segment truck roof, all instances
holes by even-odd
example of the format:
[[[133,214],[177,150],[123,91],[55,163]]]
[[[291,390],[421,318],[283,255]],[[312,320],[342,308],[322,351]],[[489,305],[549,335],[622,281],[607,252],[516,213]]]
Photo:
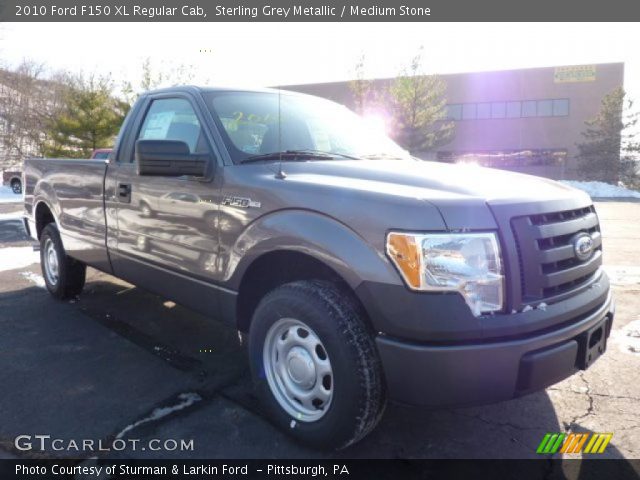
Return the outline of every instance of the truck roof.
[[[283,89],[264,87],[228,87],[206,86],[184,85],[182,86],[175,86],[152,90],[144,93],[146,94],[143,95],[159,93],[175,92],[202,93],[225,92],[244,92],[267,93],[279,93],[290,95],[305,97],[311,97],[318,98],[311,95]]]

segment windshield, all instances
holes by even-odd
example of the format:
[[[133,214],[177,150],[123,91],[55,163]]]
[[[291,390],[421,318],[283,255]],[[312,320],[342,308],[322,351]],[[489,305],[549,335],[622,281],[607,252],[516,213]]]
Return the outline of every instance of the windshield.
[[[204,94],[223,134],[223,138],[234,162],[238,163],[251,157],[285,151],[310,151],[329,154],[338,158],[354,157],[361,158],[408,158],[408,153],[392,141],[379,129],[371,127],[360,117],[343,106],[319,98],[267,92],[218,92]]]

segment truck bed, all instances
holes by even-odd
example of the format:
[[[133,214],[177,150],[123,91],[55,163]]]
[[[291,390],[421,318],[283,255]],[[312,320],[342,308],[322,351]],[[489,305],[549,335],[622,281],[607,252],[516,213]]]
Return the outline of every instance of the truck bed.
[[[70,255],[84,262],[110,270],[106,247],[106,222],[104,206],[104,181],[107,166],[105,162],[88,159],[69,159],[35,158],[25,160],[25,213],[35,227],[35,219],[38,214],[38,203],[44,201],[53,208],[53,214],[57,221],[65,248]]]

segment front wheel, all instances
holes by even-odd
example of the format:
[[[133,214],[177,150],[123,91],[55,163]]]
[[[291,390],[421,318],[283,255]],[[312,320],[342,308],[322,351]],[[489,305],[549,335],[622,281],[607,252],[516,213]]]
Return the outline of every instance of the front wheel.
[[[84,286],[86,274],[86,266],[82,263],[66,255],[62,243],[57,227],[52,222],[43,229],[40,240],[41,244],[40,253],[42,271],[46,286],[51,295],[59,299],[65,299],[72,298],[80,294]]]
[[[318,448],[343,448],[361,439],[373,429],[381,418],[386,401],[381,364],[371,335],[365,325],[361,309],[349,295],[331,283],[320,281],[302,281],[283,285],[263,297],[254,314],[249,335],[249,350],[254,381],[259,394],[277,426],[303,443]]]

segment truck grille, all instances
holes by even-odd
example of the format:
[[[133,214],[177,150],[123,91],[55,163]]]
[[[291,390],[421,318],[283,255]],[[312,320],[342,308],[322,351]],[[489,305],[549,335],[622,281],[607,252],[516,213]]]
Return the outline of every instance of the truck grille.
[[[602,256],[601,235],[597,216],[593,206],[571,210],[512,218],[511,223],[516,241],[520,264],[522,297],[523,303],[551,299],[576,289],[589,282],[602,264]],[[582,261],[577,258],[574,250],[573,239],[580,231],[590,234],[593,240],[593,254],[586,260]]]

